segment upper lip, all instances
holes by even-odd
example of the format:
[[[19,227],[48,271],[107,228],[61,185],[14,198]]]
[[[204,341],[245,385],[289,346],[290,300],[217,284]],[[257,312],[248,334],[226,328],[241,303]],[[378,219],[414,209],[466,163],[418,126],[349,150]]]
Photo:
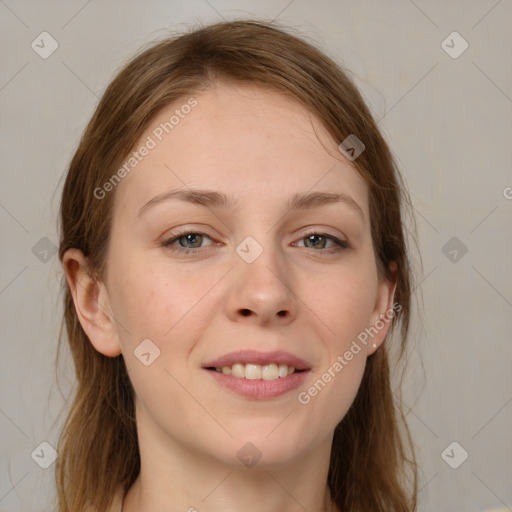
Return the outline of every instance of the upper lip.
[[[285,364],[289,366],[293,366],[296,370],[308,370],[311,368],[309,364],[301,358],[283,350],[264,352],[248,349],[250,350],[238,350],[224,355],[203,365],[203,368],[212,368],[210,367],[220,368],[224,366],[231,366],[236,363],[251,364],[257,364],[261,365],[273,363],[280,364]]]

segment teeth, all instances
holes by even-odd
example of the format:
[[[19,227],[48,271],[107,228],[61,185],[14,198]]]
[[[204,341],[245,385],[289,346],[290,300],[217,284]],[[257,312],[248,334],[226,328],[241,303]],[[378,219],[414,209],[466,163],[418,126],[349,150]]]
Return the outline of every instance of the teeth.
[[[225,374],[232,375],[239,378],[245,378],[251,380],[274,380],[278,378],[283,378],[294,373],[296,368],[283,364],[270,363],[265,365],[236,363],[231,366],[225,366],[221,368],[215,368],[216,372],[221,372]]]

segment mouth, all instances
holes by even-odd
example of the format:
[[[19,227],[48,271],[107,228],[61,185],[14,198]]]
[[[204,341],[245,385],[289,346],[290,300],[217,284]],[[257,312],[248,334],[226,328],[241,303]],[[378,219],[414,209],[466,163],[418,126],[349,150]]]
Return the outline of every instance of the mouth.
[[[289,392],[303,384],[311,370],[311,364],[299,357],[286,351],[261,352],[254,350],[239,350],[203,364],[203,368],[213,377],[215,382],[239,395],[252,399],[267,399],[276,398]]]
[[[253,380],[275,380],[279,378],[284,378],[296,373],[301,373],[309,370],[303,369],[298,369],[292,366],[285,364],[269,363],[264,365],[248,363],[236,363],[230,366],[214,367],[207,367],[206,370],[213,371],[238,378]]]
[[[311,369],[311,365],[300,357],[282,350],[278,351],[264,352],[249,349],[247,350],[240,350],[232,352],[204,364],[203,368],[239,378],[243,378],[251,380],[274,380],[280,378],[284,378],[295,373],[303,372]]]
[[[276,365],[272,364],[268,365],[239,364],[242,368],[239,370],[245,369],[245,376],[238,377],[233,375],[233,366],[236,374],[238,368],[237,363],[231,367],[223,367],[220,372],[218,367],[210,367],[204,368],[206,375],[211,376],[212,383],[234,395],[245,399],[262,401],[275,399],[288,394],[305,384],[307,377],[311,370],[298,370],[291,367],[286,368],[287,375],[283,377],[279,377],[279,366],[277,370],[277,378],[275,368],[265,369]],[[285,368],[281,366],[281,375],[284,375]]]

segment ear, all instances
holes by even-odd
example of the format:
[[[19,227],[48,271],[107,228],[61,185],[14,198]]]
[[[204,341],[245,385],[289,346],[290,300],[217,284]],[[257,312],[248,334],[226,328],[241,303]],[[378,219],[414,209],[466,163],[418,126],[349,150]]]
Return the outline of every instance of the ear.
[[[392,324],[392,320],[396,311],[394,307],[394,298],[397,282],[397,265],[394,261],[389,264],[389,268],[392,278],[387,278],[384,276],[380,276],[376,301],[369,329],[371,333],[368,338],[367,347],[367,356],[373,354],[381,345],[384,341],[389,330]]]
[[[121,351],[114,320],[110,306],[108,294],[104,284],[100,282],[89,273],[87,259],[79,249],[70,249],[64,253],[62,264],[73,299],[78,318],[83,329],[87,335],[91,343],[97,351],[109,357],[120,355]]]

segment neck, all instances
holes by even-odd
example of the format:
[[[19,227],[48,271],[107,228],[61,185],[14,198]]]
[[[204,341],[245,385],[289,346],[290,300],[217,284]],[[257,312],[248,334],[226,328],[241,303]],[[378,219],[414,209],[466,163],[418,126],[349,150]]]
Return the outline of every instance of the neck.
[[[338,507],[331,498],[327,485],[322,497],[315,494],[305,500],[303,496],[296,497],[269,475],[267,486],[260,486],[257,492],[254,487],[250,489],[239,487],[239,479],[233,479],[230,489],[237,488],[239,494],[233,495],[218,492],[220,487],[233,478],[234,472],[226,477],[217,482],[217,488],[212,487],[209,494],[205,494],[194,500],[184,501],[177,491],[174,498],[169,499],[169,489],[173,489],[173,495],[176,490],[173,486],[168,486],[165,493],[156,496],[151,494],[140,475],[123,498],[121,512],[134,512],[142,510],[146,512],[161,511],[172,512],[176,511],[199,512],[199,510],[233,512],[248,512],[254,510],[254,504],[258,502],[258,508],[273,512],[302,512],[306,510],[317,510],[323,512],[339,512]]]
[[[139,475],[125,496],[122,512],[177,512],[207,510],[211,512],[253,512],[257,503],[257,508],[269,512],[302,512],[306,510],[326,512],[338,512],[336,505],[332,502],[327,482],[332,441],[332,435],[325,438],[297,456],[292,446],[284,451],[282,438],[268,436],[260,441],[254,440],[263,455],[253,467],[242,467],[236,454],[241,447],[230,438],[219,438],[215,444],[208,442],[198,444],[195,439],[188,439],[183,434],[177,440],[145,416],[138,414],[138,431],[141,466]]]

